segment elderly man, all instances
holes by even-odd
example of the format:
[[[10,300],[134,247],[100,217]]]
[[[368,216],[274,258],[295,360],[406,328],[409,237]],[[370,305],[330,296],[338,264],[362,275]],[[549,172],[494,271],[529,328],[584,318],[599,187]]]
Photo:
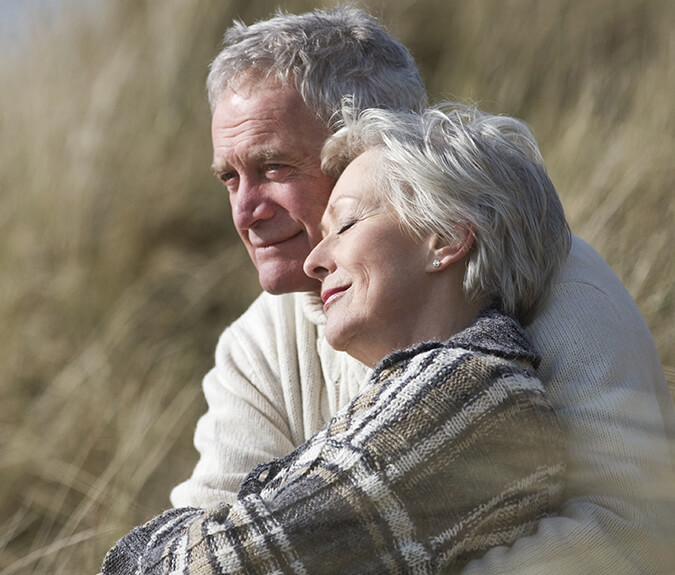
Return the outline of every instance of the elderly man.
[[[347,355],[331,349],[323,337],[323,317],[314,293],[318,285],[303,273],[303,261],[320,237],[318,224],[334,182],[319,169],[321,146],[339,119],[341,100],[347,96],[360,108],[421,109],[425,104],[424,88],[411,56],[373,18],[354,8],[343,7],[299,15],[281,15],[249,27],[238,23],[225,34],[225,47],[213,62],[207,85],[212,109],[213,171],[229,190],[234,224],[257,269],[264,292],[241,318],[223,333],[216,351],[216,365],[203,382],[209,408],[198,424],[194,441],[201,456],[191,478],[174,489],[171,502],[176,506],[210,507],[233,502],[244,477],[255,465],[286,454],[316,433],[365,383],[370,371]],[[608,573],[617,574],[660,573],[671,567],[672,522],[664,486],[672,488],[672,458],[669,441],[675,425],[675,414],[654,344],[636,306],[613,273],[593,249],[577,238],[548,302],[527,331],[543,359],[539,372],[568,439],[565,502],[560,516],[541,520],[536,534],[519,540],[512,548],[497,547],[467,565],[462,573]]]

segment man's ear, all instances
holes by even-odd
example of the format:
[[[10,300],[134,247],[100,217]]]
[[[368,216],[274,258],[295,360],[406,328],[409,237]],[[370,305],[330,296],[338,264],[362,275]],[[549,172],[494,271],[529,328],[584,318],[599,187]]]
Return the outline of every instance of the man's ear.
[[[429,260],[424,271],[433,272],[442,270],[465,257],[470,250],[475,240],[473,226],[466,225],[461,228],[462,234],[462,239],[457,243],[450,244],[446,241],[434,234],[429,241]]]

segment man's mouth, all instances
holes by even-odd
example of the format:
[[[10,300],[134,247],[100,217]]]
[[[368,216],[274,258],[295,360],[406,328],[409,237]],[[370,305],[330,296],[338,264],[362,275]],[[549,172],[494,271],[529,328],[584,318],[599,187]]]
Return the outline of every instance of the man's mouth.
[[[299,236],[304,232],[301,230],[296,233],[290,236],[282,237],[283,238],[265,240],[257,239],[254,241],[249,238],[252,246],[256,249],[262,249],[275,247],[292,240]]]

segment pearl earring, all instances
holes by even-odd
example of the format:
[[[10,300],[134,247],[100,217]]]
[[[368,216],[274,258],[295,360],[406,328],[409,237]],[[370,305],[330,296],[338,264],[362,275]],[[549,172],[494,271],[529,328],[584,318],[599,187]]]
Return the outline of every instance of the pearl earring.
[[[432,263],[432,266],[435,268],[439,268],[441,264],[441,263],[438,259],[434,259]]]

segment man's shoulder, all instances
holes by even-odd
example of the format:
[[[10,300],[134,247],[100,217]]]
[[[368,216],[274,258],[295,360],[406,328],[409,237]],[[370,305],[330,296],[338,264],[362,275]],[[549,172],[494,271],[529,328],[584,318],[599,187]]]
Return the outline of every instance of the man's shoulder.
[[[638,388],[665,387],[662,370],[654,341],[635,302],[608,265],[592,247],[575,236],[571,251],[546,303],[526,331],[534,346],[543,358],[539,371],[542,378],[552,384],[550,389],[557,390],[615,388],[620,386]]]
[[[541,339],[545,332],[554,334],[557,329],[579,329],[585,326],[592,330],[594,321],[597,327],[605,326],[612,331],[627,329],[634,336],[640,333],[650,337],[645,323],[635,302],[610,267],[594,249],[578,237],[574,237],[572,247],[567,259],[553,285],[550,296],[537,317],[527,331],[536,341]]]
[[[577,236],[573,236],[572,247],[560,272],[554,283],[554,289],[558,289],[567,284],[575,284],[584,285],[609,295],[619,295],[623,298],[627,293],[621,282],[608,264],[596,250]]]

